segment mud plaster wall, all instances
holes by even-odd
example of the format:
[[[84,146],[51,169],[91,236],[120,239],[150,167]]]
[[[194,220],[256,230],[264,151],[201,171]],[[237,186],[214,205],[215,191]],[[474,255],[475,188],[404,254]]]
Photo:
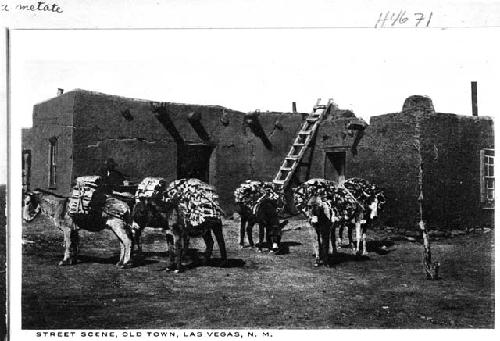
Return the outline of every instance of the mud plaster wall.
[[[356,131],[349,131],[347,128],[348,123],[352,122],[352,118],[338,118],[334,120],[327,119],[321,123],[316,136],[316,141],[311,164],[310,178],[325,178],[329,177],[325,173],[325,163],[330,161],[326,160],[326,149],[335,148],[346,152],[346,165],[349,163],[352,158],[355,158],[351,152],[351,148],[355,138]],[[347,167],[345,175],[347,179],[352,176],[352,175]]]
[[[422,139],[422,156],[424,164],[424,211],[426,220],[430,228],[437,227],[448,229],[455,229],[488,225],[493,226],[493,210],[483,209],[480,200],[480,149],[494,147],[493,122],[489,117],[458,116],[453,114],[445,114],[439,113],[434,115],[425,115],[422,121],[423,134]]]
[[[350,176],[360,176],[384,187],[388,201],[382,213],[382,220],[387,224],[409,229],[415,228],[418,221],[418,167],[420,158],[417,147],[416,124],[416,114],[421,115],[421,155],[423,165],[424,219],[430,228],[445,229],[459,229],[493,224],[493,210],[483,210],[480,203],[480,170],[479,151],[483,148],[493,148],[493,121],[485,116],[478,118],[439,113],[423,114],[418,111],[407,111],[403,113],[390,114],[372,117],[370,123],[360,144],[358,157],[347,159],[346,173]]]
[[[105,159],[112,157],[118,165],[118,169],[134,180],[139,180],[147,176],[160,176],[170,180],[177,179],[177,143],[171,135],[156,118],[152,111],[149,101],[137,100],[80,90],[75,90],[49,100],[35,108],[34,125],[30,133],[26,132],[26,139],[23,143],[23,149],[28,143],[29,133],[33,136],[32,150],[37,156],[32,164],[32,186],[46,188],[48,150],[38,151],[42,147],[48,148],[48,143],[40,144],[54,134],[66,137],[58,152],[58,194],[69,194],[71,181],[77,176],[95,174]],[[186,143],[207,143],[214,147],[210,164],[210,183],[217,187],[224,209],[230,213],[234,209],[233,200],[233,191],[242,182],[249,179],[272,180],[289,148],[302,121],[301,115],[289,113],[262,113],[259,117],[259,121],[271,144],[266,147],[244,122],[244,113],[217,106],[207,106],[166,103],[166,108],[175,128]],[[201,124],[209,136],[209,141],[203,141],[190,124],[187,118],[193,112],[201,113]],[[223,115],[230,123],[225,125],[221,122]],[[128,112],[128,119],[124,118],[123,112]],[[71,106],[64,106],[65,102],[71,102]]]
[[[418,212],[417,200],[418,196],[418,172],[419,156],[415,141],[415,116],[410,114],[395,113],[372,117],[358,148],[358,156],[347,159],[346,170],[348,177],[353,176],[364,178],[384,188],[387,201],[380,219],[388,225],[406,228],[414,228]]]
[[[31,189],[41,188],[48,189],[48,173],[49,139],[53,137],[57,138],[57,149],[56,162],[57,166],[56,175],[56,181],[57,185],[54,191],[58,193],[65,193],[67,188],[71,186],[72,163],[73,165],[71,144],[73,143],[73,120],[74,94],[70,94],[62,96],[52,103],[45,102],[35,105],[33,111],[33,128],[23,130],[23,149],[31,149],[31,177],[30,179]]]

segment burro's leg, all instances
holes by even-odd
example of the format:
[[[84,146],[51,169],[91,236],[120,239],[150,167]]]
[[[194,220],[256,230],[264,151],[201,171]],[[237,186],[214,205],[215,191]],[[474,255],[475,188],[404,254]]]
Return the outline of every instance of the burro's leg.
[[[320,257],[322,261],[323,265],[328,265],[328,255],[330,240],[330,226],[321,226],[319,227],[320,233],[320,247],[319,245],[320,251]]]
[[[141,236],[143,228],[138,223],[134,222],[132,224],[132,229],[133,245],[138,247],[137,248],[137,256],[141,256],[142,254],[142,249]],[[133,253],[134,249],[134,247],[133,246],[132,251]]]
[[[120,246],[120,259],[117,265],[121,268],[130,268],[132,265],[131,253],[132,251],[132,232],[130,226],[121,219],[116,218],[112,218],[107,220],[106,225],[110,227],[119,240],[121,245]]]
[[[366,235],[367,225],[366,223],[362,225],[362,245],[363,243],[362,255],[366,255],[367,253],[367,246]]]
[[[330,231],[330,238],[332,254],[334,254],[337,252],[337,248],[339,247],[336,242],[336,226],[333,222]]]
[[[79,246],[79,234],[78,229],[74,226],[61,224],[59,227],[63,232],[64,236],[64,243],[65,251],[64,255],[63,260],[59,262],[59,266],[73,265],[77,263],[78,252]]]
[[[355,223],[356,237],[356,253],[359,253],[360,251],[361,233],[361,222],[358,220],[357,219]]]
[[[212,255],[214,242],[212,235],[211,229],[207,229],[203,235],[203,238],[206,246],[204,255],[203,264],[207,264],[207,263],[210,259]]]
[[[348,238],[349,248],[351,248],[353,254],[354,253],[356,252],[356,248],[354,242],[352,234],[353,234],[353,231],[355,228],[354,224],[351,222],[345,223],[347,224]]]
[[[175,256],[174,241],[173,236],[169,230],[165,230],[165,237],[167,245],[167,251],[168,259],[169,261],[166,269],[167,271],[174,270],[175,268]]]
[[[221,259],[222,261],[221,266],[224,266],[223,267],[227,265],[227,254],[224,237],[223,232],[223,230],[222,221],[218,220],[212,227],[212,230],[215,236],[217,243],[219,247]]]
[[[320,237],[318,228],[309,223],[308,225],[308,229],[312,245],[315,258],[314,266],[316,267],[320,265],[321,265],[320,250]]]
[[[260,223],[259,221],[259,242],[258,251],[261,252],[262,252],[263,242],[264,244],[265,231],[265,227],[264,223]]]
[[[253,247],[255,246],[253,240],[253,227],[255,223],[255,220],[253,219],[248,219],[246,229],[247,236],[250,247],[254,248]]]
[[[185,247],[185,239],[184,234],[183,227],[176,223],[172,225],[171,229],[173,240],[173,244],[174,264],[172,267],[165,269],[168,271],[173,270],[174,273],[179,273],[183,271],[182,262],[183,255]]]
[[[245,238],[245,226],[247,222],[247,220],[243,213],[242,213],[240,217],[240,240],[239,245],[244,248],[245,242],[244,243]],[[250,235],[248,238],[250,239]],[[250,240],[249,241],[250,243]]]
[[[338,226],[338,235],[336,240],[337,240],[336,244],[336,248],[339,249],[342,247],[342,241],[344,226],[344,224],[341,224],[337,222],[337,223],[334,224],[335,227]],[[334,237],[334,234],[333,235]]]

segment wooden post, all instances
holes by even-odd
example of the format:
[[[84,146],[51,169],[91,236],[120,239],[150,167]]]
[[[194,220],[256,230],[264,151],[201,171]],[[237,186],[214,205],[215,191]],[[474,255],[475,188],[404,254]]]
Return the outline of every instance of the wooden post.
[[[427,279],[431,279],[434,280],[438,279],[439,262],[432,262],[431,255],[430,238],[424,221],[423,202],[424,198],[423,181],[423,162],[421,144],[421,129],[420,120],[422,113],[418,112],[415,117],[416,121],[416,145],[418,153],[419,163],[418,183],[419,189],[419,195],[418,199],[419,209],[419,221],[418,225],[422,233],[423,243],[424,250],[423,257],[424,272],[426,273]]]

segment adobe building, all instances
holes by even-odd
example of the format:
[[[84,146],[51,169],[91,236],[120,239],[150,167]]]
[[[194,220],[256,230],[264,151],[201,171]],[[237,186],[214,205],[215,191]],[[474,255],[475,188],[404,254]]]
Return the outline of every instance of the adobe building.
[[[359,153],[357,158],[348,159],[347,168],[348,176],[359,176],[382,186],[385,190],[388,200],[383,217],[386,224],[404,228],[413,228],[419,220],[419,207],[418,200],[420,195],[419,176],[419,168],[422,163],[423,199],[423,218],[429,228],[450,229],[461,229],[484,226],[493,226],[494,209],[494,131],[492,118],[484,116],[468,116],[435,112],[431,99],[423,96],[412,96],[406,99],[401,112],[371,117],[370,122],[358,147]]]
[[[233,191],[247,179],[272,181],[291,146],[307,114],[268,112],[243,113],[219,106],[207,106],[172,103],[153,103],[149,101],[133,99],[82,90],[74,90],[35,105],[33,113],[33,128],[23,129],[23,185],[30,189],[41,188],[63,195],[69,195],[72,182],[78,176],[95,174],[107,158],[113,158],[118,165],[117,169],[127,175],[130,180],[137,182],[147,176],[163,177],[170,181],[185,177],[195,177],[214,185],[219,193],[223,208],[229,215],[234,209]],[[367,124],[350,112],[332,107],[319,128],[316,138],[295,175],[295,182],[302,181],[308,177],[323,177],[337,180],[345,177],[345,161],[352,156],[351,150],[359,141],[360,132]]]
[[[224,210],[230,215],[234,210],[233,191],[247,179],[270,181],[274,178],[308,114],[296,113],[260,112],[244,113],[219,106],[207,106],[173,103],[155,103],[82,90],[73,90],[34,106],[32,128],[23,130],[23,184],[30,189],[40,188],[69,196],[72,181],[78,176],[95,174],[107,158],[113,158],[118,165],[117,169],[126,174],[133,183],[147,176],[159,176],[171,180],[186,177],[195,177],[216,186]],[[412,96],[406,100],[401,112],[371,117],[369,126],[350,111],[331,107],[322,121],[291,182],[292,187],[311,178],[324,178],[341,182],[345,177],[362,177],[384,188],[388,200],[382,216],[383,222],[392,226],[414,229],[419,217],[419,166],[423,167],[423,213],[429,228],[453,229],[493,225],[494,167],[493,119],[482,116],[465,116],[435,112],[431,100],[421,96]]]

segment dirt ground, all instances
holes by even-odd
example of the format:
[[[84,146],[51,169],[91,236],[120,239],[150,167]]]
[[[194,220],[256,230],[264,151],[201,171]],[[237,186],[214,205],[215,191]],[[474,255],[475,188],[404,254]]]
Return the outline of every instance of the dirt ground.
[[[346,247],[333,260],[333,268],[314,268],[309,234],[303,220],[292,220],[283,238],[284,254],[259,253],[251,248],[238,248],[239,221],[225,220],[225,236],[230,260],[227,268],[218,267],[219,253],[216,245],[213,262],[207,266],[194,266],[182,274],[167,273],[163,271],[166,265],[165,243],[161,231],[147,230],[143,236],[146,258],[136,268],[120,271],[114,265],[118,258],[118,243],[110,231],[95,233],[81,232],[81,263],[72,267],[58,267],[57,262],[63,257],[62,234],[45,219],[40,218],[24,226],[22,310],[22,329],[84,329],[207,328],[288,328],[494,328],[494,232],[479,231],[472,234],[432,241],[433,258],[441,262],[440,281],[426,281],[421,265],[422,247],[418,241],[412,242],[383,230],[370,231],[369,236],[369,253],[367,257],[354,257]],[[191,258],[195,260],[196,250],[204,249],[202,240],[192,240]]]

